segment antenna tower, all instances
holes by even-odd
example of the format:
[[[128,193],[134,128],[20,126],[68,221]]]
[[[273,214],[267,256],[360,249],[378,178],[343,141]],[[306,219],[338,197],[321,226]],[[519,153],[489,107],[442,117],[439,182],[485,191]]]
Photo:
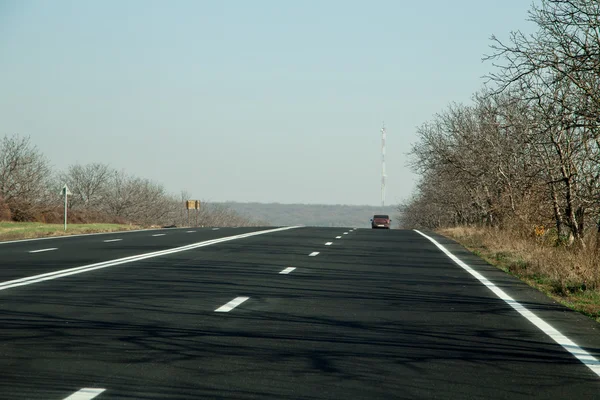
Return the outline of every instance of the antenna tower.
[[[382,207],[385,207],[385,201],[386,179],[385,159],[386,147],[386,134],[385,123],[383,123],[381,131],[382,137],[382,145],[381,149],[382,153],[382,168],[381,191],[381,199]]]

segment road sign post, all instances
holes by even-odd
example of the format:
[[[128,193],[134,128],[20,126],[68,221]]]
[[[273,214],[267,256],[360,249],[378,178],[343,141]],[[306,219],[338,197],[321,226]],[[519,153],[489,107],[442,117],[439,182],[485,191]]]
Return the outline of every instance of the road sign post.
[[[198,227],[198,222],[199,212],[201,204],[201,202],[197,200],[195,201],[196,217],[195,226]]]
[[[187,200],[186,199],[185,204],[187,211],[187,225],[190,226],[190,210],[193,209],[197,209],[197,203],[199,203],[198,201],[192,200]]]
[[[61,193],[64,197],[64,231],[67,231],[67,221],[68,201],[68,196],[72,194],[71,193],[66,184],[65,184],[61,191]]]
[[[201,204],[201,202],[197,200],[186,200],[184,203],[187,210],[187,224],[189,227],[191,222],[190,219],[190,210],[195,210],[195,225],[197,228],[198,224],[198,217]]]

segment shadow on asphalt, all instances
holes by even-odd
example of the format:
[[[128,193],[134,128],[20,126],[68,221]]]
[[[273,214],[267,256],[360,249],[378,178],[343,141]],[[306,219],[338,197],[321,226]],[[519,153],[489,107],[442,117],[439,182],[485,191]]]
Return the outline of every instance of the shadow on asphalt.
[[[587,396],[598,393],[598,381],[574,358],[552,342],[474,280],[411,233],[410,231],[376,236],[364,232],[350,245],[338,243],[330,249],[318,248],[320,241],[308,243],[290,232],[271,237],[268,244],[255,239],[112,268],[110,272],[83,275],[1,293],[0,367],[3,372],[0,398],[37,398],[40,390],[61,399],[81,387],[100,386],[109,389],[97,399],[279,398],[433,398],[525,398],[565,394]],[[250,300],[228,314],[215,314],[213,310],[238,295],[250,296]],[[548,310],[551,304],[527,303],[529,310]],[[290,276],[277,273],[287,265],[298,268]],[[306,255],[316,249],[324,253],[310,260]],[[597,355],[599,349],[590,347],[588,351]]]

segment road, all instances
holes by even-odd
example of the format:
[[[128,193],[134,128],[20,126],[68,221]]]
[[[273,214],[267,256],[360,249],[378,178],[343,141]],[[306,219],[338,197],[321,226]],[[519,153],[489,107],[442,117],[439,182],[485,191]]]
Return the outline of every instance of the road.
[[[176,229],[107,234],[0,244],[0,399],[21,399],[299,399],[591,399],[600,397],[600,325],[559,305],[485,263],[456,244],[432,233],[425,233],[484,280],[484,284],[429,239],[416,231],[297,227],[290,229],[256,228]]]

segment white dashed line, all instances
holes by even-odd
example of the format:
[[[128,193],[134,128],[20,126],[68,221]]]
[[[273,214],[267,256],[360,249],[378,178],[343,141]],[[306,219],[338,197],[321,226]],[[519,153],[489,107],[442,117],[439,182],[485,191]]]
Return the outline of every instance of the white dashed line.
[[[33,250],[28,252],[31,253],[37,253],[53,251],[59,249],[57,248],[46,248],[48,249]]]
[[[167,234],[155,234],[151,236],[155,237],[165,236]]]
[[[297,268],[293,267],[289,267],[287,268],[286,268],[280,272],[278,273],[281,274],[288,274],[295,270]]]
[[[218,312],[228,312],[232,310],[249,299],[249,297],[238,297],[213,311]]]
[[[84,388],[64,399],[65,400],[89,400],[94,398],[105,391],[107,389],[97,388]]]
[[[198,231],[188,231],[185,233],[195,233]]]
[[[219,228],[214,228],[211,230],[219,230]]]
[[[343,237],[341,236],[336,236],[336,239],[340,239]]]
[[[102,241],[105,243],[116,242],[124,240],[122,239],[108,239],[110,240],[106,240]]]
[[[342,233],[345,235],[346,235],[349,233],[347,232]]]
[[[326,242],[325,244],[326,246],[330,246],[334,243],[332,242]]]
[[[24,239],[9,241],[0,241],[0,245],[28,242],[38,241],[66,239],[82,237],[104,235],[108,235],[117,233],[122,234],[155,231],[158,229],[143,229],[141,230],[122,231],[114,232],[106,232],[86,234],[72,235],[57,236],[38,238],[28,239]]]
[[[40,282],[57,279],[64,277],[119,265],[186,251],[239,239],[294,229],[299,228],[298,226],[292,226],[252,232],[216,239],[191,244],[171,249],[136,255],[118,259],[66,269],[51,272],[8,281],[0,282],[0,291],[16,287],[34,284]]]
[[[505,302],[566,350],[568,351],[597,375],[600,376],[600,361],[584,350],[556,329],[532,312],[478,272],[469,266],[432,238],[415,229],[415,231],[430,241],[458,265],[469,273],[495,294],[499,298]]]
[[[319,252],[313,252],[308,255],[312,257],[319,255],[317,254],[320,254],[320,252]]]

